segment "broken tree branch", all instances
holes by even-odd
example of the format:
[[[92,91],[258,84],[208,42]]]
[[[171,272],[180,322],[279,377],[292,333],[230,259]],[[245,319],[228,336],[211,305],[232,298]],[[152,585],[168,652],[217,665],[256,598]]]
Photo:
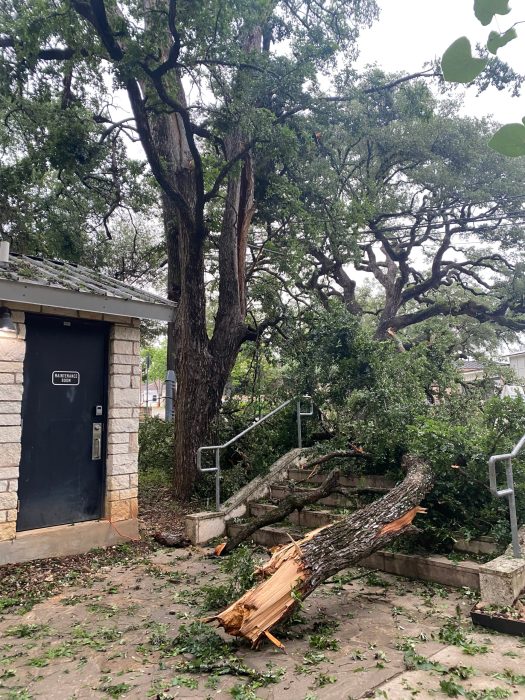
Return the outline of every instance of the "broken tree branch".
[[[303,539],[280,548],[258,572],[264,580],[223,611],[207,621],[215,620],[230,634],[245,638],[255,646],[265,637],[280,646],[279,642],[270,633],[271,628],[288,617],[308,595],[335,573],[356,563],[411,529],[413,520],[418,513],[426,511],[418,506],[433,486],[433,475],[428,463],[418,457],[407,455],[402,460],[407,472],[405,479],[384,496],[339,522],[310,532]]]
[[[234,536],[228,539],[227,543],[216,548],[216,554],[225,555],[231,552],[241,543],[247,539],[255,532],[261,528],[281,521],[292,512],[296,510],[300,511],[306,506],[314,503],[330,494],[336,485],[340,474],[339,470],[334,469],[317,489],[311,490],[306,494],[302,493],[299,495],[292,492],[280,502],[279,506],[264,514],[247,524]]]

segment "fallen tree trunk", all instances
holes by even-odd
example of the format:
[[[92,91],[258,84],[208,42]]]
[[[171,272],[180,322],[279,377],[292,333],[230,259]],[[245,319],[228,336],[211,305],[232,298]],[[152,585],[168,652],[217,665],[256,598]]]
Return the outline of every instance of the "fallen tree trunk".
[[[327,496],[332,492],[338,481],[340,472],[336,469],[331,472],[320,486],[306,494],[299,495],[292,492],[287,497],[282,500],[276,508],[262,515],[246,525],[234,536],[229,538],[225,544],[219,545],[214,552],[219,555],[225,555],[231,552],[241,543],[247,539],[255,532],[261,528],[281,521],[291,513],[296,510],[301,511],[305,506],[310,505]]]
[[[323,582],[339,571],[351,566],[399,536],[409,531],[414,517],[425,510],[418,505],[433,486],[433,476],[429,465],[419,458],[407,455],[402,460],[407,472],[405,479],[382,498],[357,511],[344,520],[312,531],[301,540],[284,546],[275,552],[269,562],[257,572],[265,579],[222,612],[207,621],[215,620],[230,634],[245,638],[256,646],[265,636],[278,646],[283,646],[269,631],[278,623],[284,620]]]

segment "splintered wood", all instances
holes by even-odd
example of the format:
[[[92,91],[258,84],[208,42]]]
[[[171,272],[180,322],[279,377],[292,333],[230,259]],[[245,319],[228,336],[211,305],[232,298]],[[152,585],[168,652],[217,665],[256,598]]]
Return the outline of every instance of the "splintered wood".
[[[264,637],[279,647],[284,647],[270,631],[272,627],[288,618],[301,601],[333,574],[358,562],[402,534],[410,531],[416,514],[427,512],[418,505],[432,487],[433,476],[428,464],[419,458],[406,455],[402,461],[407,471],[406,478],[383,497],[352,514],[342,521],[316,529],[297,542],[293,541],[275,550],[270,560],[255,573],[263,580],[222,612],[206,621],[216,621],[230,634],[248,639],[255,647]]]
[[[381,531],[381,534],[394,533],[404,530],[407,526],[411,525],[415,517],[418,513],[425,514],[428,509],[416,506],[405,514],[396,520],[384,526]]]
[[[292,593],[294,589],[298,589],[305,576],[301,562],[292,554],[293,558],[285,560],[273,575],[246,593],[239,599],[215,618],[224,629],[231,635],[244,637],[255,645],[264,634],[280,620],[284,618],[297,602]]]

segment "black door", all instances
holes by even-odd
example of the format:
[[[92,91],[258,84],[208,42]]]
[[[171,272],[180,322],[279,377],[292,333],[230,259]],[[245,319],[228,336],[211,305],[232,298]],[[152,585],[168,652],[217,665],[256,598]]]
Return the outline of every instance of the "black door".
[[[107,324],[74,319],[68,319],[26,314],[26,354],[24,368],[24,391],[22,405],[22,452],[20,468],[18,531],[96,519],[101,516],[105,474],[105,446],[106,394],[108,328]]]

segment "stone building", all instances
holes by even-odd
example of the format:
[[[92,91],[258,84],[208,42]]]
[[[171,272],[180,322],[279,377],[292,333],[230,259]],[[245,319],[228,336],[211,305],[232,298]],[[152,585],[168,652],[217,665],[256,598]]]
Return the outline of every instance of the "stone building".
[[[78,265],[10,253],[7,243],[0,243],[0,564],[73,553],[137,538],[138,430],[141,374],[139,348],[139,319],[172,320],[175,304]]]

